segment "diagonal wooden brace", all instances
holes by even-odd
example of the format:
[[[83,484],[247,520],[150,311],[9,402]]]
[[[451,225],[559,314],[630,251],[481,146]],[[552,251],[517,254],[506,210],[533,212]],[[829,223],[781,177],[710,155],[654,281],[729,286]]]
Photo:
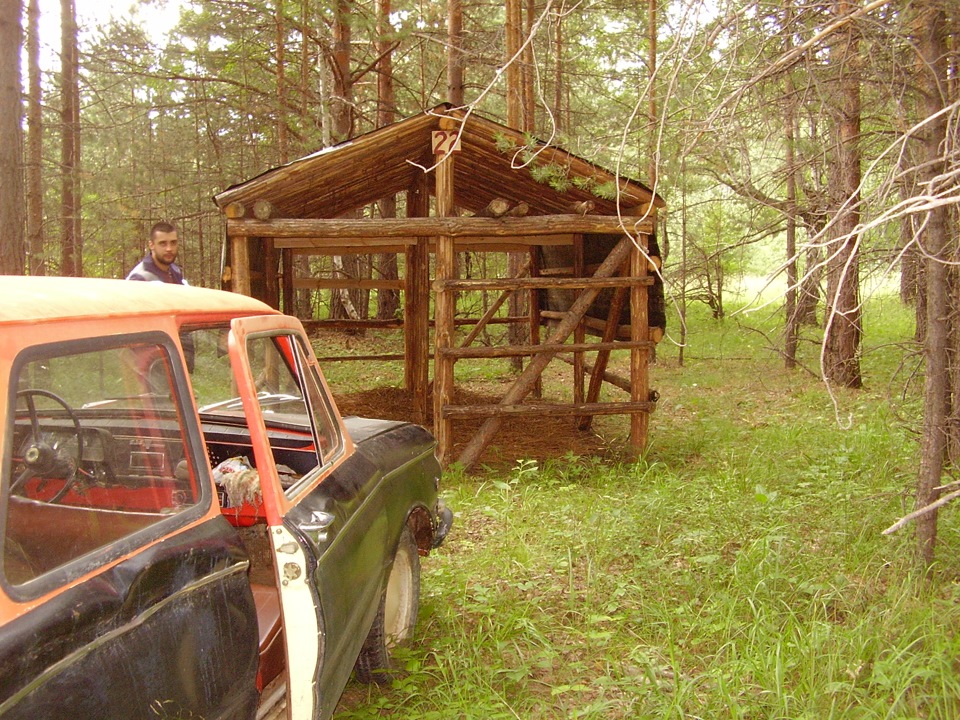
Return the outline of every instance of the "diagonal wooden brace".
[[[540,353],[533,358],[501,400],[500,405],[514,405],[522,401],[532,390],[537,380],[556,353]],[[597,288],[585,288],[556,327],[546,344],[561,344],[570,336],[590,307],[601,290]],[[500,417],[491,417],[484,423],[462,451],[458,460],[466,469],[475,463],[499,428],[502,421]],[[614,275],[629,256],[634,242],[632,238],[625,236],[613,249],[594,274],[594,278],[606,278]]]

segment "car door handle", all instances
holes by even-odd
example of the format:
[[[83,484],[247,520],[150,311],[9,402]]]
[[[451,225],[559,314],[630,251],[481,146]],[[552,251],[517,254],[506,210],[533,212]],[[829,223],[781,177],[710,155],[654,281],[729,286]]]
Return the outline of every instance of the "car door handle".
[[[318,544],[326,542],[327,538],[327,531],[336,518],[333,514],[322,511],[312,511],[310,517],[310,521],[303,523],[300,527],[301,531],[308,535],[314,542]]]

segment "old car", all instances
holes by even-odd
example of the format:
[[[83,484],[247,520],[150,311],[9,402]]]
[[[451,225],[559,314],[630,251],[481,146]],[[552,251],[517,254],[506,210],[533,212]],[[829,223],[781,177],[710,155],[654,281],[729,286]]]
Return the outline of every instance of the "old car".
[[[438,496],[440,470],[431,433],[410,423],[340,416],[301,323],[243,295],[199,288],[113,280],[3,277],[0,310],[0,385],[3,401],[3,431],[0,437],[0,718],[224,718],[287,717],[293,720],[331,717],[352,671],[364,682],[389,679],[389,651],[412,633],[419,609],[420,558],[441,544],[453,518]]]

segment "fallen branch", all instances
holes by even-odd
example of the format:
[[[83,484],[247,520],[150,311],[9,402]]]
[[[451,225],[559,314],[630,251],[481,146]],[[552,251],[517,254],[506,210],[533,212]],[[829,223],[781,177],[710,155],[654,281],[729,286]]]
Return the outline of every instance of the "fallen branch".
[[[937,500],[907,515],[882,532],[883,535],[888,535],[898,530],[911,521],[928,513],[946,504],[956,497],[960,497],[960,489],[941,497]]]

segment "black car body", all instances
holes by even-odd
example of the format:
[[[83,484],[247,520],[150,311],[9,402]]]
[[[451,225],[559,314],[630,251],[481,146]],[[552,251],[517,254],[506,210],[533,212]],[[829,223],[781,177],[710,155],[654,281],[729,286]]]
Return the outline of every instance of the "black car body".
[[[1,278],[10,300],[0,310],[0,382],[4,405],[0,507],[0,718],[226,718],[287,717],[293,720],[331,717],[351,671],[367,682],[388,678],[390,647],[413,631],[419,600],[419,557],[441,544],[452,518],[438,497],[439,469],[430,432],[409,423],[340,417],[300,322],[247,297],[216,291],[148,283],[58,278]]]

